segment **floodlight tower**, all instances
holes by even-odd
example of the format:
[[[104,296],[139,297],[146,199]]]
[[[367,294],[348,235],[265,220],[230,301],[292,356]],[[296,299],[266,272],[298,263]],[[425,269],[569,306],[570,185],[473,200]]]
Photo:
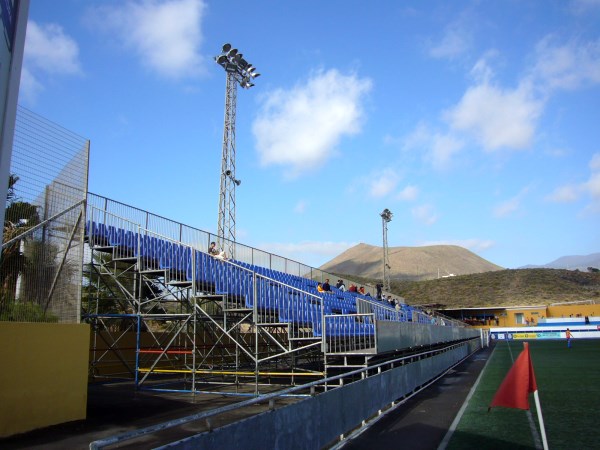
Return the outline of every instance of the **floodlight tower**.
[[[215,57],[215,61],[224,69],[227,75],[226,81],[225,111],[220,185],[219,210],[217,233],[219,242],[218,246],[225,251],[229,257],[234,257],[235,237],[235,188],[241,184],[240,180],[236,178],[235,165],[235,156],[236,152],[235,141],[235,129],[237,90],[238,83],[241,87],[248,89],[255,85],[251,82],[260,75],[254,66],[245,60],[242,54],[228,43],[223,45],[221,54]]]
[[[391,289],[390,284],[390,280],[389,269],[391,269],[389,262],[388,246],[387,235],[387,224],[392,220],[393,214],[390,210],[386,208],[380,215],[382,217],[383,239],[383,289],[389,293]]]

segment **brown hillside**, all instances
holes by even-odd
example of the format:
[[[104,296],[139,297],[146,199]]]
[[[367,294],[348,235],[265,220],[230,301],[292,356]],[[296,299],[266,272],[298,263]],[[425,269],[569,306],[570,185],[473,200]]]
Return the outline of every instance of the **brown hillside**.
[[[390,278],[398,280],[423,280],[432,279],[452,274],[461,275],[501,270],[502,268],[482,258],[462,247],[450,245],[437,245],[433,246],[413,247],[390,247],[388,251],[390,263]],[[382,265],[383,251],[382,247],[361,243],[347,250],[322,266],[321,269],[331,273],[344,274],[368,278],[381,279],[383,275],[383,269]]]
[[[600,302],[600,273],[595,273],[555,269],[520,269],[498,271],[417,282],[411,281],[400,281],[392,282],[392,292],[401,296],[410,304],[432,305],[437,304],[444,308],[452,308],[504,306],[547,305],[554,303],[581,301]]]

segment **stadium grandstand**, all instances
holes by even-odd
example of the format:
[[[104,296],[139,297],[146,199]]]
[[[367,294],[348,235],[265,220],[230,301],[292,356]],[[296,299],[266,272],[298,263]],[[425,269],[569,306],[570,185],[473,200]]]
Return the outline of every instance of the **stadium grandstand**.
[[[397,309],[367,293],[348,292],[332,287],[330,292],[318,292],[317,284],[333,276],[314,268],[234,242],[226,243],[233,253],[224,258],[208,254],[209,245],[217,236],[90,193],[85,230],[86,256],[81,319],[90,323],[94,334],[91,365],[94,378],[133,377],[138,388],[198,391],[197,385],[254,382],[257,393],[261,384],[309,381],[402,355],[407,352],[479,336],[478,331],[466,328],[462,322],[431,315],[405,304]]]

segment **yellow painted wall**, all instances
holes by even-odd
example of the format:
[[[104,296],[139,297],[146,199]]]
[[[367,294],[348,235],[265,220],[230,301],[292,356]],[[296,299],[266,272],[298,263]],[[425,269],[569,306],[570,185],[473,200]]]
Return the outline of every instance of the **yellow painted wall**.
[[[39,428],[75,420],[85,419],[87,403],[87,383],[90,327],[86,324],[59,324],[0,322],[0,437],[5,437]]]
[[[527,326],[526,322],[518,323],[518,319],[517,314],[523,314],[523,320],[529,320],[529,326],[534,326],[538,323],[540,318],[545,317],[547,313],[546,311],[546,307],[540,307],[538,308],[527,308],[511,309],[507,308],[506,313],[506,325],[500,325],[503,326]]]
[[[557,318],[563,317],[568,318],[572,314],[575,318],[579,313],[580,317],[590,316],[600,316],[600,304],[580,304],[578,305],[574,304],[572,305],[566,305],[548,306],[548,317]]]

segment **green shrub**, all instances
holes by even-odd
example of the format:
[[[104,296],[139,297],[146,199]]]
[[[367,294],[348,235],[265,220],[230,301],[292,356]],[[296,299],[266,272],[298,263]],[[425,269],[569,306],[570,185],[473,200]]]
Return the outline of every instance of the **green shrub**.
[[[7,303],[0,305],[0,321],[27,322],[45,322],[54,323],[58,322],[58,317],[50,313],[44,313],[44,310],[37,304],[30,302],[7,302]]]

